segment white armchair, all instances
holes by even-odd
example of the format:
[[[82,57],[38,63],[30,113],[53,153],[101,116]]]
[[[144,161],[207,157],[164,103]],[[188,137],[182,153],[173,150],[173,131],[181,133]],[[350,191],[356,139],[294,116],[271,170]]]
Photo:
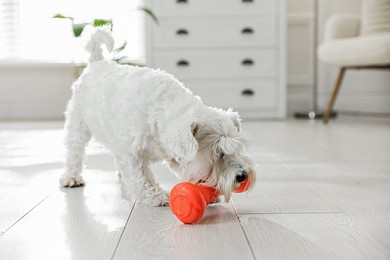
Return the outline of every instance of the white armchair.
[[[319,59],[323,62],[340,66],[340,70],[333,89],[323,120],[327,123],[332,110],[345,73],[347,69],[390,69],[390,0],[363,0],[362,12],[362,16],[350,15],[335,15],[330,17],[326,22],[325,27],[324,42],[319,46],[317,51]]]

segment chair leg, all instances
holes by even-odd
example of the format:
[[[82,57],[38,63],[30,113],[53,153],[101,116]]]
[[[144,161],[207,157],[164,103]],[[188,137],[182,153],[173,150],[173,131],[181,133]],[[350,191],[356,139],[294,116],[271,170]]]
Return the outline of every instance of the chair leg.
[[[333,109],[335,101],[342,83],[344,76],[345,73],[347,68],[345,67],[341,67],[338,74],[333,90],[330,98],[328,102],[327,110],[326,111],[323,118],[323,122],[327,125],[328,121]]]

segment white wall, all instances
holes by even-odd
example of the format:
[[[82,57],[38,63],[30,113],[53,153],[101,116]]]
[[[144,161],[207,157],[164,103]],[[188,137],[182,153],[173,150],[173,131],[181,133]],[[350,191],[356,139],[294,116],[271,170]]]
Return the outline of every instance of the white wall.
[[[28,65],[18,64],[0,64],[0,120],[34,120],[63,119],[63,112],[65,111],[66,103],[70,96],[70,87],[74,79],[74,75],[75,71],[72,65],[64,64],[44,64],[40,65],[32,64]]]
[[[314,9],[313,0],[288,0],[287,10],[288,14],[287,39],[287,84],[288,114],[291,114],[296,111],[308,111],[312,106],[312,93],[314,81],[314,53],[315,49],[314,42]]]
[[[74,69],[72,65],[57,65],[53,64],[39,65],[14,65],[0,64],[0,120],[31,119],[61,119],[66,106],[66,102],[70,96],[70,87],[74,79]],[[312,108],[313,71],[314,35],[314,7],[313,0],[288,0],[288,108],[289,114],[299,111],[305,111]],[[347,73],[342,89],[336,104],[336,109],[352,111],[368,111],[386,113],[390,113],[390,73],[381,71],[353,71]],[[356,0],[319,0],[320,4],[319,28],[318,33],[321,42],[324,22],[329,15],[342,12],[353,13],[359,13],[360,1]],[[319,100],[320,108],[325,108],[327,100],[337,72],[337,67],[326,65],[320,63],[318,72]]]

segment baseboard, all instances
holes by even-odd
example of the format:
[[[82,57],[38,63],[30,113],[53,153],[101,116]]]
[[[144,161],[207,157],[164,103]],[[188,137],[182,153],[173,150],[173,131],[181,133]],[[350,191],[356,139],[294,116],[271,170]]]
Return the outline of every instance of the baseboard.
[[[390,92],[378,92],[376,93],[340,93],[336,101],[334,109],[336,110],[347,111],[373,113],[390,113]],[[326,108],[330,93],[321,93],[318,100],[320,108]]]

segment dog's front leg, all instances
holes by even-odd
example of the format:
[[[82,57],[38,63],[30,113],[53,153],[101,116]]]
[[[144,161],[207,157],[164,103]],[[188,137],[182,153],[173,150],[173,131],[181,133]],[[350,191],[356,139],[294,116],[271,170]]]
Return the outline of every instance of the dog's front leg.
[[[134,156],[130,155],[131,156],[124,156],[116,157],[116,164],[124,182],[127,186],[132,196],[135,196],[135,198],[139,203],[150,206],[164,206],[168,205],[168,193],[162,189],[155,181],[153,176],[150,170],[146,164],[143,164],[141,160]]]

